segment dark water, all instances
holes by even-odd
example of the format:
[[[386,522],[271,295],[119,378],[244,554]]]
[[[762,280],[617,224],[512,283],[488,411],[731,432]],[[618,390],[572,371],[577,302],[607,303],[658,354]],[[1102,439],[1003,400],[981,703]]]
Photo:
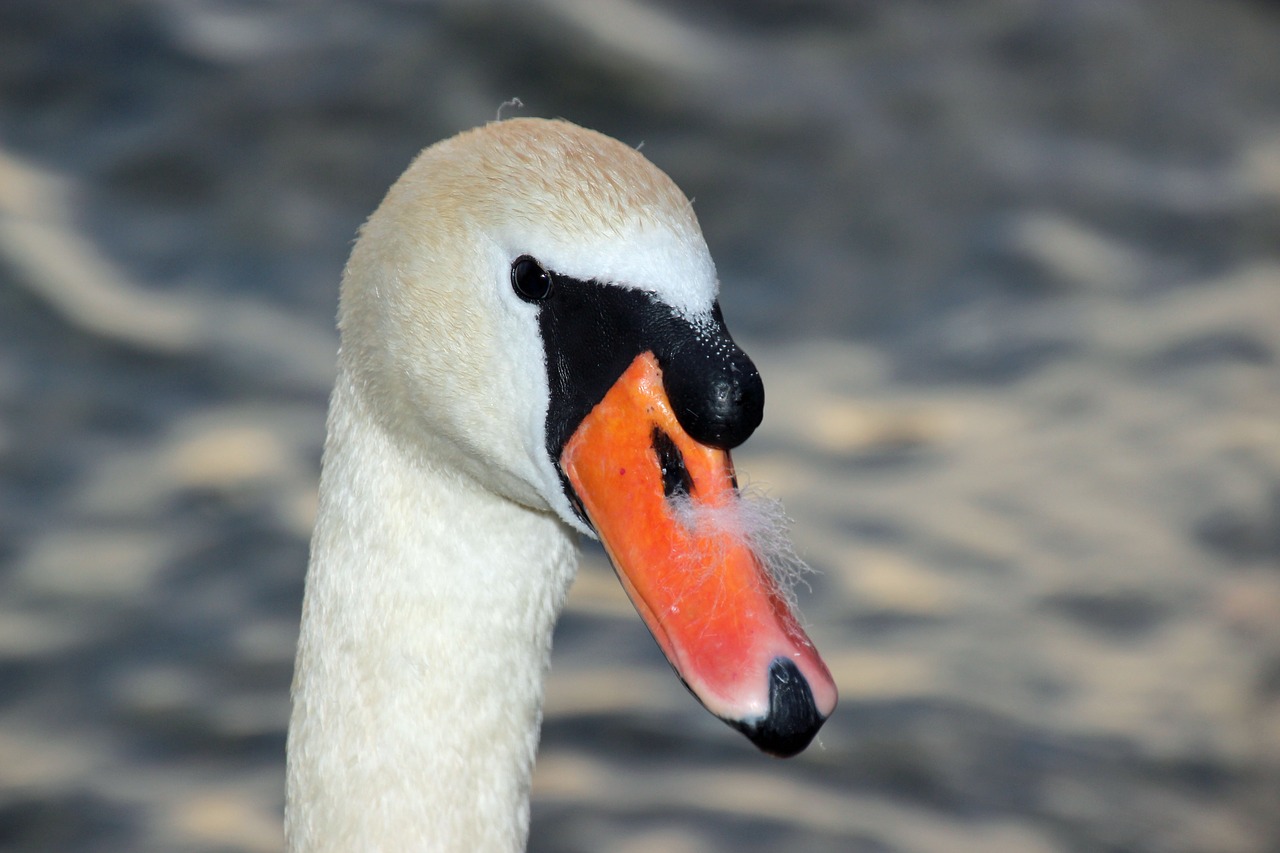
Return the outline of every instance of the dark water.
[[[692,197],[723,279],[725,315],[763,369],[770,398],[766,424],[739,457],[739,467],[788,503],[800,551],[821,571],[801,604],[842,688],[842,704],[817,747],[789,764],[764,759],[685,696],[593,551],[559,630],[530,843],[535,851],[1267,851],[1280,849],[1280,50],[1280,10],[1264,2],[591,2],[0,2],[0,850],[278,850],[287,697],[333,349],[337,279],[357,226],[420,147],[502,113],[565,117],[638,145]]]

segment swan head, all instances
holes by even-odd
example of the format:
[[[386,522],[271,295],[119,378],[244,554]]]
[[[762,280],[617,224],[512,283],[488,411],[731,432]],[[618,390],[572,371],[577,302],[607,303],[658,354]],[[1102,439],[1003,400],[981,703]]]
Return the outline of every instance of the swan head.
[[[762,419],[764,395],[759,373],[728,333],[718,305],[717,274],[689,202],[671,179],[634,149],[561,120],[511,119],[478,128],[427,148],[394,186],[361,231],[344,276],[339,317],[343,364],[365,409],[414,463],[444,470],[601,539],[637,609],[685,683],[701,702],[771,752],[790,755],[805,747],[836,703],[835,685],[749,541],[733,520],[739,499],[728,450],[745,440]]]

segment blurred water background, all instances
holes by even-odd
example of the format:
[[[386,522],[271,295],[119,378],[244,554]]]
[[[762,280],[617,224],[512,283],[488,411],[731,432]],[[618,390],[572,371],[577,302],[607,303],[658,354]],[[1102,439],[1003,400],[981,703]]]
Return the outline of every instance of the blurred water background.
[[[336,338],[332,330],[339,273],[357,226],[421,146],[504,113],[568,118],[639,146],[693,197],[722,277],[725,315],[766,376],[766,424],[738,455],[738,468],[788,504],[799,550],[820,570],[800,602],[842,689],[842,704],[814,748],[793,762],[770,761],[695,705],[671,674],[597,552],[590,549],[558,636],[533,811],[533,851],[893,851],[1255,853],[1280,850],[1280,8],[1275,3],[1101,0],[752,0],[553,0],[486,2],[192,0],[0,1],[0,849],[16,851],[279,851],[288,688]]]

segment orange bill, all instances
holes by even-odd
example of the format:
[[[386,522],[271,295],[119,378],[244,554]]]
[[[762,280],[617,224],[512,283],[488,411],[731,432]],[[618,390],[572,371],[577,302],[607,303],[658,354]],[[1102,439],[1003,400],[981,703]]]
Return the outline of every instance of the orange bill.
[[[790,756],[805,748],[837,703],[837,691],[831,676],[774,580],[739,529],[713,522],[720,510],[732,515],[739,497],[729,452],[695,442],[682,428],[664,392],[661,369],[651,352],[639,355],[567,441],[561,456],[561,467],[608,554],[628,595],[678,675],[706,708],[748,735],[763,751]]]

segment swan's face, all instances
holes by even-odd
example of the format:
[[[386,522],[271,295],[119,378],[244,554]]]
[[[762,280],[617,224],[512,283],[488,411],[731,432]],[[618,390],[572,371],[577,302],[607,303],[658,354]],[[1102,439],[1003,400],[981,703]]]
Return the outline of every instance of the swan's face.
[[[413,459],[457,472],[520,504],[557,514],[566,524],[602,539],[632,599],[672,663],[703,703],[772,751],[789,754],[803,748],[836,702],[829,675],[744,538],[731,524],[700,528],[700,507],[731,517],[738,497],[727,449],[743,441],[761,421],[764,390],[751,360],[732,342],[718,309],[716,272],[689,204],[670,179],[635,151],[607,137],[560,122],[513,120],[484,127],[429,148],[410,167],[365,226],[347,269],[340,314],[344,361],[371,410]]]

